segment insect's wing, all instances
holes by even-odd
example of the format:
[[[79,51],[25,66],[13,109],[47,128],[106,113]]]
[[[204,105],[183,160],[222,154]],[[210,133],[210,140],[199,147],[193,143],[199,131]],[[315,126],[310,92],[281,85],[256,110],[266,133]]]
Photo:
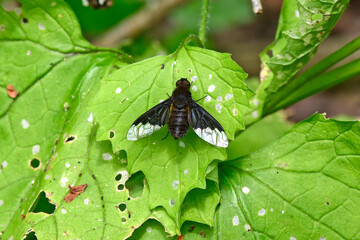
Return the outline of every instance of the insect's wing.
[[[129,129],[127,133],[127,140],[135,141],[139,139],[150,135],[162,127],[168,122],[170,115],[171,98],[168,99],[160,103],[152,108],[136,119]]]
[[[215,145],[219,147],[228,147],[228,139],[226,134],[223,128],[217,120],[213,117],[203,108],[199,105],[193,100],[190,103],[190,109],[188,119],[190,125],[198,136],[209,143]]]

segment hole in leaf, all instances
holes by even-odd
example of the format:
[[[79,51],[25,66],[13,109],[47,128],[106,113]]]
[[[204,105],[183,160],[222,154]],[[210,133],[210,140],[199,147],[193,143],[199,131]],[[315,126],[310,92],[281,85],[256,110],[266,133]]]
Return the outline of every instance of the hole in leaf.
[[[71,143],[76,140],[76,136],[72,135],[69,136],[65,139],[64,143]]]
[[[116,181],[120,181],[122,177],[122,173],[121,175],[120,173],[116,175],[115,179]]]
[[[120,203],[118,207],[121,212],[125,211],[127,207],[128,206],[124,203]]]
[[[22,21],[24,23],[28,23],[28,19],[27,18],[23,18]]]
[[[32,158],[34,159],[30,160],[30,166],[35,169],[39,168],[40,164],[41,166],[41,161],[37,158]]]
[[[190,67],[188,70],[189,73],[192,73],[192,69]]]
[[[115,132],[114,131],[110,131],[109,134],[109,138],[111,139],[115,137]]]
[[[123,185],[125,184],[119,184],[117,187],[118,190],[121,191],[123,190],[125,186]]]
[[[121,218],[122,223],[125,223],[126,222],[126,218],[124,217]]]
[[[134,174],[133,173],[127,181],[126,180],[125,187],[129,190],[129,194],[131,198],[141,197],[144,187],[144,181],[145,177],[143,173],[140,171]]]
[[[273,57],[273,53],[272,50],[268,50],[266,53],[271,59]]]
[[[331,202],[327,201],[324,203],[329,206],[331,204],[329,203]]]
[[[49,214],[53,214],[57,206],[49,202],[49,200],[46,196],[45,192],[43,191],[41,191],[37,198],[30,209],[29,213],[30,212],[37,213],[41,212]]]
[[[37,240],[38,238],[36,237],[36,233],[32,230],[34,229],[28,229],[30,230],[26,233],[24,238],[22,239],[25,240]]]

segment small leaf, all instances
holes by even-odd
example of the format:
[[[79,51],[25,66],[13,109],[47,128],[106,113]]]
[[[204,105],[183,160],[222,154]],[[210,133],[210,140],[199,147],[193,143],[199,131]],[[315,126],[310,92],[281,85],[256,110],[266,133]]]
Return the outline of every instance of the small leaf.
[[[221,123],[230,139],[234,139],[235,131],[244,128],[243,116],[248,109],[248,101],[252,94],[243,81],[246,75],[240,67],[231,59],[229,54],[223,54],[212,51],[194,47],[184,46],[173,55],[156,57],[133,64],[116,71],[103,81],[97,97],[93,100],[91,109],[100,125],[97,140],[112,140],[113,151],[126,150],[128,158],[130,172],[142,171],[145,175],[150,187],[150,200],[151,209],[162,205],[180,228],[180,219],[179,209],[187,193],[194,188],[205,188],[205,172],[208,165],[215,159],[224,160],[226,155],[224,150],[211,145],[196,136],[191,129],[184,139],[176,140],[171,137],[164,138],[168,129],[163,129],[146,138],[134,142],[126,140],[126,133],[135,119],[146,111],[160,102],[168,98],[167,94],[171,94],[175,87],[176,79],[185,78],[192,82],[191,92],[195,100],[207,96],[200,104]],[[110,138],[111,131],[115,136]]]

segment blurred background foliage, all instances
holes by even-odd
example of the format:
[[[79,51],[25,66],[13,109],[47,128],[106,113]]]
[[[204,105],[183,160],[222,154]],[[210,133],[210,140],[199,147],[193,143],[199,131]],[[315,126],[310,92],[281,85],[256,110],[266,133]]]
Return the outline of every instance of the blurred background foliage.
[[[106,0],[112,2],[111,7],[94,9],[88,6],[88,0],[64,0],[71,6],[78,18],[85,37],[96,46],[114,47],[123,50],[131,55],[137,61],[157,55],[163,55],[173,52],[179,45],[184,38],[190,34],[197,34],[199,25],[202,0]],[[263,14],[255,15],[252,10],[251,0],[210,0],[210,6],[208,24],[208,30],[206,47],[218,51],[231,53],[233,58],[249,75],[252,85],[257,85],[260,68],[259,53],[269,44],[273,41],[282,4],[282,0],[262,0]],[[341,118],[348,116],[359,119],[360,113],[360,76],[335,87],[306,99],[286,109],[285,114],[288,119],[295,122],[301,121],[316,112],[326,112],[328,117],[335,117],[339,114]],[[304,70],[360,35],[360,0],[351,0],[349,7],[345,12],[331,34],[319,48],[317,53]],[[16,0],[0,0],[3,6],[11,9],[19,6]],[[340,64],[354,60],[360,56],[359,50]]]

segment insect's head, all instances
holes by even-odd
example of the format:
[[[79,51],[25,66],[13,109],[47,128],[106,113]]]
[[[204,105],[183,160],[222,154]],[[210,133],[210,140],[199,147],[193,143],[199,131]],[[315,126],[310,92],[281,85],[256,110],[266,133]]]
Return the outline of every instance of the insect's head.
[[[186,78],[182,78],[176,82],[176,87],[178,88],[182,88],[189,89],[190,85],[190,83]]]

